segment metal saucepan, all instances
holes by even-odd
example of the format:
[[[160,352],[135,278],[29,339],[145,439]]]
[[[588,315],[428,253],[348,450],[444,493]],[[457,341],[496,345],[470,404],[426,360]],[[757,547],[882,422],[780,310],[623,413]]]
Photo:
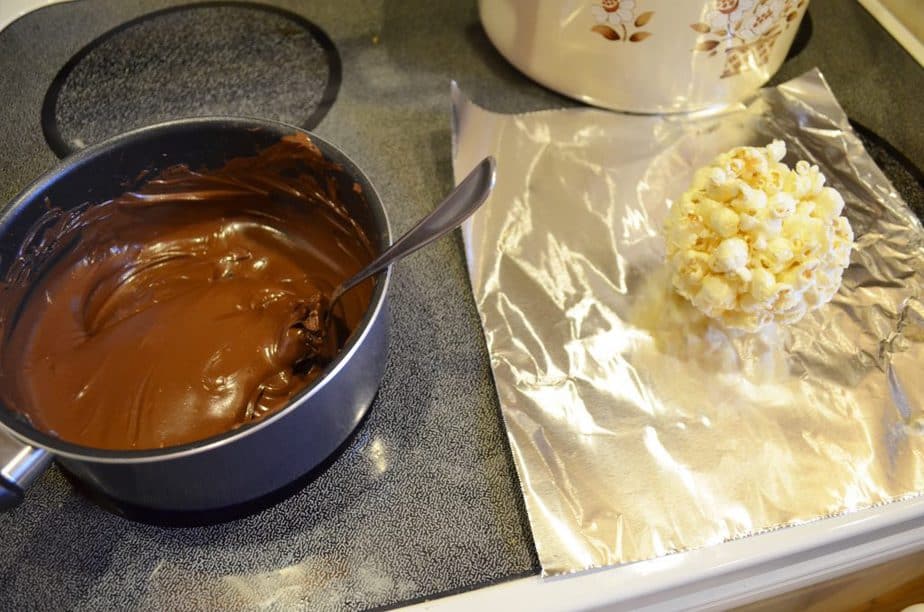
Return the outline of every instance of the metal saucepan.
[[[82,482],[109,498],[158,511],[203,511],[235,506],[281,489],[323,462],[354,430],[375,397],[385,366],[388,326],[387,297],[390,275],[388,268],[377,275],[369,309],[341,351],[322,376],[278,412],[264,419],[195,443],[158,450],[126,451],[100,450],[69,443],[35,429],[18,413],[0,404],[0,508],[15,505],[53,458]],[[220,166],[230,158],[253,155],[299,128],[264,120],[216,117],[175,121],[136,130],[80,152],[38,179],[0,212],[0,278],[4,278],[29,229],[46,210],[46,200],[64,210],[89,202],[99,202],[121,195],[127,184],[145,171],[154,173],[180,162],[194,168]],[[365,232],[377,253],[387,248],[391,240],[388,219],[374,187],[350,159],[332,145],[313,135],[310,136],[326,157],[343,167],[337,178],[344,203]],[[361,185],[361,194],[353,190],[354,183]]]

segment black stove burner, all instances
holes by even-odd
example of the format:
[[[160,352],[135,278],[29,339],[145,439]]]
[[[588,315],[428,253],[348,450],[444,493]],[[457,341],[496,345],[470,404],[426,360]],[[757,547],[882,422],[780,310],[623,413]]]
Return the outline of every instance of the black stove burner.
[[[864,125],[850,119],[850,123],[862,142],[867,152],[887,177],[917,217],[924,223],[924,169],[919,167],[890,143],[875,132]]]
[[[46,94],[42,110],[42,126],[46,140],[59,158],[129,129],[181,117],[211,115],[233,115],[273,119],[311,130],[321,121],[336,98],[341,79],[341,62],[335,46],[321,29],[298,15],[273,7],[232,2],[218,2],[169,8],[142,16],[105,33],[84,47],[61,69]]]

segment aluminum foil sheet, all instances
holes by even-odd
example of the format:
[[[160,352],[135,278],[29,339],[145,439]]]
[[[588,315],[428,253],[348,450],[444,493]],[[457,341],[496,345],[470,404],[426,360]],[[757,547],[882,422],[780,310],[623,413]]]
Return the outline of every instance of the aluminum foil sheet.
[[[924,383],[924,305],[921,301],[924,229],[865,151],[820,73],[814,71],[778,87],[763,89],[754,99],[717,116],[632,116],[585,108],[512,115],[490,114],[453,91],[454,168],[457,181],[487,153],[498,157],[498,181],[492,197],[463,230],[472,288],[481,316],[500,403],[545,576],[638,561],[865,508],[918,494],[924,489]],[[664,268],[662,226],[669,208],[689,186],[694,170],[735,145],[764,145],[776,137],[787,142],[789,165],[802,158],[818,165],[842,196],[858,242],[835,300],[788,329],[772,329],[754,336],[724,332],[670,292]]]

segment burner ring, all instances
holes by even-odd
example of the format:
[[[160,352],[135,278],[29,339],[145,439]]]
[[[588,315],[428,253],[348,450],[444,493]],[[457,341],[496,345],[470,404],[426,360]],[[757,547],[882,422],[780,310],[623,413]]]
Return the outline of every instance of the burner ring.
[[[102,34],[78,51],[59,71],[45,95],[41,112],[41,125],[47,143],[59,158],[122,132],[153,123],[185,117],[212,115],[235,115],[270,119],[309,129],[316,128],[336,100],[342,77],[342,65],[336,46],[319,26],[292,12],[261,4],[219,1],[173,7],[139,16]]]

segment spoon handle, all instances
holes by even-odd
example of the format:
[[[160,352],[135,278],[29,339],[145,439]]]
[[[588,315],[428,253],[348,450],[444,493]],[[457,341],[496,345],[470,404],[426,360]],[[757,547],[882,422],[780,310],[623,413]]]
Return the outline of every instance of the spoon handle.
[[[466,219],[486,200],[494,187],[496,162],[493,156],[488,156],[478,164],[438,206],[358,273],[341,283],[331,298],[331,306],[341,295],[367,278],[385,268],[395,261],[423,247],[458,227]]]

